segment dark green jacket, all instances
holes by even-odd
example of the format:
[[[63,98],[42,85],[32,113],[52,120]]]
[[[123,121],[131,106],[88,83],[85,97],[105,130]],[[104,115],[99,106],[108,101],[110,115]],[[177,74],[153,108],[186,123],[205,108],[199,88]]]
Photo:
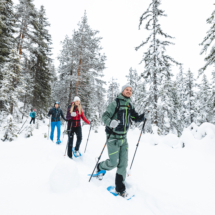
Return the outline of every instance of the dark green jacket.
[[[120,135],[125,134],[126,134],[129,128],[130,124],[130,120],[132,120],[136,122],[140,122],[144,120],[144,114],[139,115],[135,110],[133,106],[130,102],[130,98],[126,98],[121,94],[119,94],[117,98],[118,98],[120,102],[120,106],[119,110],[115,115],[113,118],[114,119],[120,120],[120,122],[118,126],[114,129],[113,128],[113,132]],[[107,126],[110,128],[109,126],[111,121],[111,119],[115,111],[117,104],[117,103],[118,102],[114,101],[108,105],[107,110],[103,113],[102,118],[102,119],[106,126]]]

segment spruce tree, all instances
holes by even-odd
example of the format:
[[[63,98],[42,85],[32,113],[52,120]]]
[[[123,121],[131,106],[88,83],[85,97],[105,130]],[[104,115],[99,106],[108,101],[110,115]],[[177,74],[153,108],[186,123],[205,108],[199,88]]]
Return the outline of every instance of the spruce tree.
[[[46,112],[49,106],[49,101],[51,93],[51,83],[53,74],[51,72],[49,68],[49,64],[51,61],[50,54],[51,56],[51,37],[48,31],[47,27],[50,26],[50,25],[47,20],[44,7],[42,5],[38,14],[38,19],[36,24],[37,26],[36,30],[34,31],[34,35],[36,46],[37,47],[33,47],[32,51],[32,57],[31,61],[33,65],[32,71],[34,84],[33,85],[33,89],[32,93],[33,95],[32,102],[32,106],[37,109],[41,112]]]
[[[9,58],[9,56],[13,47],[14,39],[14,35],[15,31],[14,27],[15,23],[15,19],[13,9],[13,4],[12,0],[0,0],[0,80],[1,82],[3,78],[2,69],[3,65],[4,67],[4,63],[8,62]],[[3,108],[3,101],[0,100],[0,110],[4,109]]]
[[[8,57],[13,47],[14,39],[14,35],[15,31],[14,27],[15,23],[15,19],[13,9],[13,4],[12,0],[0,0],[0,67],[2,67],[3,63],[7,62],[8,61]]]
[[[165,76],[167,79],[172,76],[171,70],[172,64],[180,64],[171,57],[166,54],[166,48],[174,43],[167,40],[173,38],[164,32],[163,31],[159,22],[159,18],[166,16],[163,10],[159,9],[160,4],[161,0],[152,0],[147,10],[142,15],[140,18],[140,22],[139,27],[146,21],[145,29],[150,32],[146,40],[141,43],[136,49],[137,50],[144,46],[148,45],[147,50],[143,53],[143,57],[140,63],[144,62],[145,66],[144,73],[143,71],[142,76],[148,84],[149,91],[146,96],[147,102],[147,106],[151,111],[152,123],[156,125],[160,124],[159,120],[158,111],[159,92]],[[164,37],[164,40],[160,39]]]
[[[105,90],[104,87],[105,82],[102,79],[103,75],[103,71],[105,68],[105,62],[106,58],[104,54],[101,53],[102,49],[100,42],[102,38],[97,36],[99,32],[91,29],[88,23],[86,11],[81,21],[78,25],[78,30],[73,32],[71,39],[67,35],[63,43],[63,47],[61,53],[59,57],[60,65],[58,69],[59,74],[59,81],[56,85],[55,90],[57,96],[65,109],[70,104],[72,100],[77,94],[81,99],[81,103],[86,115],[89,119],[97,114],[95,110],[101,110],[101,103],[105,104],[104,103],[104,99],[101,99],[104,95]]]
[[[186,127],[187,127],[192,123],[195,121],[196,115],[196,100],[195,102],[196,97],[194,92],[195,86],[195,81],[193,73],[189,69],[187,73],[185,75],[185,107],[186,111],[185,116],[186,120],[185,118]]]
[[[112,76],[112,78],[109,82],[109,84],[107,92],[107,103],[109,104],[115,100],[120,92],[119,88],[119,84],[118,83],[116,78],[115,80]]]
[[[215,72],[212,72],[212,80],[211,89],[211,93],[210,97],[208,101],[210,109],[210,113],[209,113],[211,121],[211,122],[215,124]]]
[[[201,84],[199,84],[198,101],[198,105],[197,110],[198,108],[198,113],[197,120],[198,118],[198,123],[201,124],[205,122],[210,122],[210,113],[211,109],[210,108],[210,104],[209,100],[211,95],[211,89],[209,85],[210,85],[205,74],[204,73]]]
[[[181,133],[186,126],[185,119],[185,114],[186,110],[185,103],[186,98],[185,95],[185,76],[182,65],[180,66],[180,70],[176,77],[176,85],[178,101],[179,114],[179,118],[178,125],[180,133]]]
[[[215,63],[215,47],[214,43],[215,37],[215,10],[214,10],[211,15],[211,17],[207,19],[207,24],[211,25],[210,29],[207,32],[207,34],[200,45],[203,46],[202,50],[200,54],[205,54],[207,53],[209,48],[210,48],[210,51],[204,59],[206,63],[205,63],[204,67],[202,67],[199,71],[200,76],[207,68],[210,65],[214,65]]]
[[[140,77],[137,72],[135,68],[133,71],[132,66],[129,70],[129,74],[126,76],[127,78],[128,83],[132,86],[132,99],[133,103],[135,103],[136,97],[136,93],[140,79]]]
[[[2,70],[3,75],[3,79],[0,83],[0,100],[4,101],[5,110],[10,114],[13,115],[15,106],[16,107],[18,107],[18,103],[20,98],[21,93],[23,93],[23,83],[22,85],[23,80],[21,76],[20,75],[21,69],[20,58],[16,50],[14,48],[9,56],[9,61],[7,62]]]
[[[178,126],[178,121],[179,111],[178,113],[179,106],[177,92],[176,83],[172,81],[170,77],[163,79],[162,87],[160,91],[159,98],[160,96],[159,106],[158,104],[159,110],[158,115],[160,120],[158,125],[161,133],[166,134],[170,132],[170,131],[174,133],[177,131],[177,134],[180,134],[180,129]]]
[[[59,81],[54,83],[53,85],[54,89],[55,100],[57,100],[61,102],[61,106],[65,111],[69,103],[71,103],[75,95],[76,78],[77,78],[76,74],[77,68],[75,58],[75,53],[76,49],[74,47],[73,36],[71,40],[67,35],[62,43],[61,41],[62,47],[62,49],[60,54],[58,58],[60,64],[59,65],[58,69],[59,77]]]
[[[33,0],[19,0],[19,4],[15,6],[16,12],[15,11],[16,21],[16,26],[18,34],[16,38],[17,48],[19,54],[26,58],[28,57],[29,51],[30,53],[33,48],[35,43],[36,38],[34,38],[33,32],[37,27],[37,18],[38,16]]]
[[[74,58],[77,63],[76,68],[76,77],[77,75],[76,83],[76,87],[75,94],[82,98],[82,104],[85,109],[86,115],[90,110],[89,108],[91,103],[95,100],[94,96],[97,84],[102,79],[103,75],[103,71],[105,68],[105,64],[106,56],[103,54],[101,54],[102,48],[100,45],[100,42],[102,38],[97,36],[99,31],[90,29],[88,22],[86,11],[81,21],[78,25],[78,30],[74,32],[73,41],[75,45],[75,54]]]

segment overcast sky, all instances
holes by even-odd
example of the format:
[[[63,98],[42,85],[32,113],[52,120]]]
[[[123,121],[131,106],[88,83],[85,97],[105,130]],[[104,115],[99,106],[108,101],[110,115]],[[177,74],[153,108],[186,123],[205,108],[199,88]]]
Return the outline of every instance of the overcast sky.
[[[61,48],[60,42],[63,41],[66,35],[71,36],[74,29],[77,29],[77,25],[86,10],[89,24],[94,30],[99,30],[102,41],[103,52],[107,55],[106,68],[104,72],[105,76],[105,81],[109,81],[112,77],[117,78],[121,86],[126,82],[126,77],[130,67],[136,68],[139,74],[144,70],[144,64],[139,65],[144,49],[143,47],[136,53],[135,48],[147,37],[148,33],[144,28],[138,29],[139,19],[142,14],[148,7],[150,0],[57,0],[35,0],[34,2],[37,8],[44,4],[48,19],[51,25],[50,30],[53,42],[53,57],[56,67],[59,63],[56,57],[59,55]],[[164,10],[168,17],[162,19],[161,23],[164,31],[174,37],[174,46],[170,47],[166,52],[178,61],[183,64],[185,71],[189,68],[197,75],[199,70],[204,64],[204,56],[200,56],[201,47],[199,46],[206,34],[210,26],[206,23],[206,19],[209,18],[212,12],[215,8],[215,0],[162,0],[160,8]],[[205,73],[209,76],[213,68],[209,68]],[[178,68],[173,68],[174,73],[178,73]],[[13,0],[16,4],[18,0]]]

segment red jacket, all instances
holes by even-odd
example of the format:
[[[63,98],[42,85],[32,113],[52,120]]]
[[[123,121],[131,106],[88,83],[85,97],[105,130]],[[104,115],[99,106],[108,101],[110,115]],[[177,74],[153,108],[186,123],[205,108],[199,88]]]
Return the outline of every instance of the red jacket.
[[[69,120],[68,124],[68,128],[70,128],[72,124],[72,127],[77,127],[81,126],[81,125],[80,121],[82,117],[82,120],[88,124],[90,124],[90,123],[85,116],[82,107],[81,109],[81,113],[80,115],[78,109],[75,105],[73,112],[76,112],[76,117],[72,117],[70,112],[71,108],[71,106],[73,103],[70,105],[68,106],[67,113],[67,119]]]

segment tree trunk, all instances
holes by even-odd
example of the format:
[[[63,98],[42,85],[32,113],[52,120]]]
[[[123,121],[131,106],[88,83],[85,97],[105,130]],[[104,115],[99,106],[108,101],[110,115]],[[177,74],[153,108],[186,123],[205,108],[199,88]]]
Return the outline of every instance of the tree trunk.
[[[155,54],[156,52],[156,31],[155,31],[156,26],[155,7],[155,3],[153,6],[153,36],[154,48],[153,52],[154,56],[154,70],[153,79],[154,77],[153,83],[154,87],[153,85],[154,96],[153,94],[154,98],[154,122],[153,122],[156,126],[158,125],[158,121],[157,104],[157,99],[158,101],[157,94],[157,77],[156,58]]]
[[[78,91],[79,81],[80,72],[81,68],[81,64],[82,60],[80,56],[78,71],[78,75],[76,85],[76,97],[78,95]]]
[[[72,81],[70,81],[69,94],[68,100],[68,104],[70,104],[72,100],[71,95],[72,97]],[[74,74],[73,73],[73,70],[71,69],[70,75]]]

